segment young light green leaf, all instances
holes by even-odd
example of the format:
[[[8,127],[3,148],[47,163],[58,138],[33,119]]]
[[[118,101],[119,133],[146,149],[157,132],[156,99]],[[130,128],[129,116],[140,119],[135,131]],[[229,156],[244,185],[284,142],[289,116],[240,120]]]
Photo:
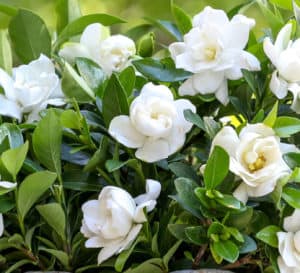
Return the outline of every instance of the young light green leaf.
[[[111,121],[115,116],[122,115],[128,115],[129,111],[129,108],[126,94],[118,78],[115,74],[113,74],[110,79],[105,89],[103,96],[103,116],[105,123],[108,127]]]
[[[49,57],[50,57],[51,53],[51,37],[45,23],[39,16],[32,12],[27,10],[19,9],[19,10],[16,16],[12,18],[9,27],[9,34],[12,42],[13,42],[15,50],[19,58],[25,63],[27,63],[40,57],[41,53]],[[37,37],[37,33],[38,35],[38,40]]]
[[[278,101],[276,101],[275,105],[273,107],[266,117],[263,122],[264,124],[270,127],[273,127],[275,123],[277,118],[278,106]]]
[[[154,51],[154,44],[155,36],[153,32],[150,32],[141,37],[138,42],[137,47],[137,51],[139,56],[144,57],[150,57],[153,55]]]
[[[173,3],[173,0],[171,5],[173,17],[174,17],[177,25],[181,33],[184,34],[188,33],[192,27],[192,22],[190,16],[182,9],[178,6]]]
[[[127,97],[130,97],[132,95],[135,85],[136,77],[134,68],[131,66],[130,66],[125,69],[119,74],[119,78],[120,82],[124,89],[127,95]]]
[[[292,10],[292,1],[290,0],[270,0],[270,2],[281,8],[289,10]]]
[[[74,98],[79,102],[89,102],[95,99],[95,95],[91,88],[88,85],[84,79],[78,75],[74,68],[69,64],[65,62],[65,66],[62,77],[62,89],[65,95],[69,98]]]
[[[39,122],[32,136],[32,140],[33,148],[35,154],[38,160],[46,167],[51,171],[53,171],[60,175],[61,171],[61,152],[62,134],[62,130],[59,117],[54,109],[49,109],[46,114]]]
[[[21,184],[18,190],[17,205],[18,210],[20,214],[21,219],[23,219],[32,206],[47,190],[54,182],[57,176],[56,174],[48,171],[40,171],[42,172],[37,172],[26,177],[24,181]]]
[[[298,189],[290,187],[285,187],[283,190],[282,194],[282,198],[291,206],[297,209],[300,209],[300,201],[299,203],[300,197],[300,189]]]
[[[58,48],[60,45],[71,37],[82,33],[85,28],[89,25],[93,23],[100,23],[105,26],[109,26],[114,24],[123,23],[125,22],[122,19],[112,16],[105,14],[89,14],[91,15],[86,15],[79,18],[70,23],[62,30],[55,43],[55,48]]]
[[[274,130],[279,137],[289,137],[289,136],[294,134],[300,132],[300,119],[292,117],[285,116],[281,116],[277,118],[273,127]]]
[[[212,247],[217,254],[225,260],[231,263],[235,262],[238,258],[239,254],[239,250],[236,244],[229,240],[225,241],[212,242]]]
[[[78,131],[81,127],[80,119],[79,115],[73,110],[69,109],[64,111],[61,113],[60,119],[62,126],[68,128],[73,129],[77,129]]]
[[[10,44],[8,40],[8,34],[6,30],[0,30],[0,67],[4,69],[6,72],[11,73],[12,69],[12,55],[11,48]]]
[[[224,149],[219,146],[215,146],[207,162],[207,164],[204,171],[204,181],[206,189],[213,189],[219,185],[224,179],[227,175],[229,168],[229,157],[227,153]]]
[[[206,243],[207,243],[208,239],[207,236],[207,232],[203,226],[190,226],[186,228],[185,229],[185,234],[189,240],[193,243],[197,245],[202,245]]]
[[[3,164],[8,171],[12,176],[14,181],[16,181],[16,177],[22,166],[26,157],[28,150],[28,141],[27,141],[22,145],[16,148],[11,149],[6,151],[2,153],[1,158]]]
[[[276,248],[278,247],[278,243],[277,232],[281,231],[281,229],[277,226],[271,225],[264,228],[257,233],[256,236],[258,239],[271,246]]]
[[[50,204],[40,205],[36,207],[36,208],[41,215],[49,225],[50,226],[60,235],[63,240],[65,239],[65,233],[66,221],[65,214],[60,204],[56,203],[48,203]]]
[[[18,10],[18,9],[9,5],[1,4],[0,5],[0,12],[1,12],[9,16],[15,16],[17,14]]]

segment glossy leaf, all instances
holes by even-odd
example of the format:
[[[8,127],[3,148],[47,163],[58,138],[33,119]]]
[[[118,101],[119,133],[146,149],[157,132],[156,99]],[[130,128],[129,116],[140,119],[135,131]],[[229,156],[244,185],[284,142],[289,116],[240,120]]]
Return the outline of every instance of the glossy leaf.
[[[300,119],[292,117],[282,116],[277,118],[273,128],[278,136],[281,137],[289,137],[289,136],[294,134],[300,132]]]
[[[298,189],[290,187],[285,187],[283,190],[282,194],[282,198],[291,206],[295,208],[300,209],[300,201],[299,203],[300,197],[300,189]]]
[[[271,225],[264,228],[257,233],[256,236],[258,239],[271,246],[277,248],[278,246],[277,232],[281,231],[281,229],[277,226]]]
[[[235,262],[238,258],[239,254],[239,250],[237,246],[232,241],[228,240],[226,241],[213,242],[212,246],[215,252],[221,257],[225,260],[231,263]]]
[[[6,30],[0,30],[0,68],[4,69],[6,72],[11,73],[12,69],[12,53],[10,44],[8,38],[8,34]]]

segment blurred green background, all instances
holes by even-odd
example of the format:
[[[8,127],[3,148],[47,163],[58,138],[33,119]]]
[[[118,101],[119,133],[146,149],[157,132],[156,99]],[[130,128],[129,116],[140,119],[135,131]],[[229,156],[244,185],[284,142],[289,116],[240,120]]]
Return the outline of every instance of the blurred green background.
[[[169,0],[79,0],[82,11],[83,14],[98,13],[106,13],[120,17],[127,21],[129,23],[120,26],[122,32],[129,28],[144,22],[143,17],[147,16],[162,19],[171,19],[170,2]],[[55,0],[0,0],[0,4],[13,5],[11,6],[20,7],[32,10],[41,16],[46,22],[50,29],[54,29],[56,20],[55,13]],[[248,2],[247,0],[174,0],[174,2],[185,10],[191,15],[194,15],[200,11],[206,6],[209,5],[216,8],[220,8],[229,11],[240,4]],[[257,22],[256,32],[259,32],[265,25],[264,19],[260,11],[255,4],[244,12],[249,16],[255,18]],[[5,15],[0,13],[0,28],[6,28],[10,18]]]

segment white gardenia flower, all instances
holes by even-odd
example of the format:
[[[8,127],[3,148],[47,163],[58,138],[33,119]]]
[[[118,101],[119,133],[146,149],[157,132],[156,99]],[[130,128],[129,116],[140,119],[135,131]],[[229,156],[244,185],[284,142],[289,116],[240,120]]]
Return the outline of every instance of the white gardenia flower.
[[[196,113],[196,107],[189,101],[185,99],[174,100],[172,93],[165,85],[156,85],[149,83],[142,88],[139,96],[134,99],[130,107],[130,112],[129,116],[121,115],[114,118],[111,122],[109,128],[109,132],[117,141],[130,148],[137,148],[136,157],[147,162],[154,162],[168,157],[182,147],[185,141],[185,135],[192,127],[192,123],[185,120],[183,112],[186,108]]]
[[[277,232],[278,242],[278,247],[280,255],[278,258],[278,265],[281,273],[300,273],[300,210],[296,208],[292,215],[284,219],[284,228],[286,232]]]
[[[247,202],[249,196],[252,197],[260,197],[271,193],[274,189],[279,178],[289,173],[290,169],[284,161],[282,157],[283,153],[294,151],[296,151],[296,147],[293,145],[280,143],[280,139],[271,128],[261,123],[253,124],[254,125],[249,124],[241,130],[239,136],[232,127],[228,126],[223,127],[216,135],[212,143],[212,148],[217,145],[226,150],[230,157],[230,171],[239,176],[243,181],[233,194],[236,198],[245,203]]]
[[[110,36],[108,28],[98,23],[88,25],[83,32],[79,43],[66,43],[59,52],[59,55],[66,59],[69,63],[74,63],[76,57],[86,57],[96,62],[103,70],[108,77],[114,72],[119,72],[130,65],[130,59],[136,52],[135,44],[134,41],[127,37],[122,35],[114,35]]]
[[[39,112],[47,107],[48,104],[58,106],[65,104],[64,97],[61,88],[61,83],[59,78],[55,73],[55,69],[54,65],[49,58],[42,54],[38,59],[31,62],[27,65],[22,65],[13,69],[12,73],[12,77],[5,72],[4,70],[0,69],[0,85],[4,90],[4,94],[0,94],[0,115],[8,116],[17,119],[21,122],[23,114],[28,114],[27,121],[31,122],[39,119]]]
[[[255,21],[242,15],[235,15],[230,21],[224,11],[207,7],[193,18],[193,27],[184,37],[184,41],[171,44],[169,48],[171,55],[175,62],[177,68],[181,68],[193,73],[192,77],[185,81],[179,89],[179,94],[184,95],[209,94],[214,93],[216,97],[222,104],[226,105],[229,101],[228,94],[227,79],[233,80],[240,79],[242,75],[241,69],[254,70],[260,70],[260,64],[256,57],[249,53],[243,50],[248,42],[250,29],[255,25]]]
[[[291,107],[295,112],[300,113],[300,97],[299,99],[300,90],[300,38],[294,41],[290,40],[292,29],[292,25],[287,23],[280,31],[277,36],[276,40],[274,44],[271,41],[269,37],[264,39],[264,51],[273,64],[276,68],[272,75],[270,83],[270,87],[271,91],[275,94],[277,98],[281,99],[287,96],[288,90],[292,92],[294,97]]]
[[[103,188],[99,196],[98,200],[92,200],[84,203],[82,207],[83,213],[83,218],[81,232],[88,239],[84,245],[88,248],[102,248],[98,256],[98,264],[99,264],[116,254],[121,252],[129,247],[140,231],[142,227],[142,223],[147,221],[144,212],[144,207],[149,212],[154,209],[156,202],[161,190],[161,186],[158,181],[147,179],[146,184],[147,191],[146,194],[141,195],[134,199],[132,197],[128,192],[120,188],[112,186],[107,186]]]

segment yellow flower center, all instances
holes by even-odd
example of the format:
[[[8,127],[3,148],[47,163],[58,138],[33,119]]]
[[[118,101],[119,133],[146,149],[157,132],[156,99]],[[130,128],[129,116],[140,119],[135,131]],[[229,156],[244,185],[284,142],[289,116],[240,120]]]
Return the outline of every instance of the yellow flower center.
[[[259,170],[263,168],[264,167],[266,162],[266,157],[265,159],[264,155],[260,154],[255,161],[256,162],[250,163],[248,165],[248,170],[249,168],[250,172],[254,172]]]
[[[217,51],[216,48],[211,48],[207,47],[209,48],[205,48],[204,53],[206,60],[211,61],[215,59]]]

